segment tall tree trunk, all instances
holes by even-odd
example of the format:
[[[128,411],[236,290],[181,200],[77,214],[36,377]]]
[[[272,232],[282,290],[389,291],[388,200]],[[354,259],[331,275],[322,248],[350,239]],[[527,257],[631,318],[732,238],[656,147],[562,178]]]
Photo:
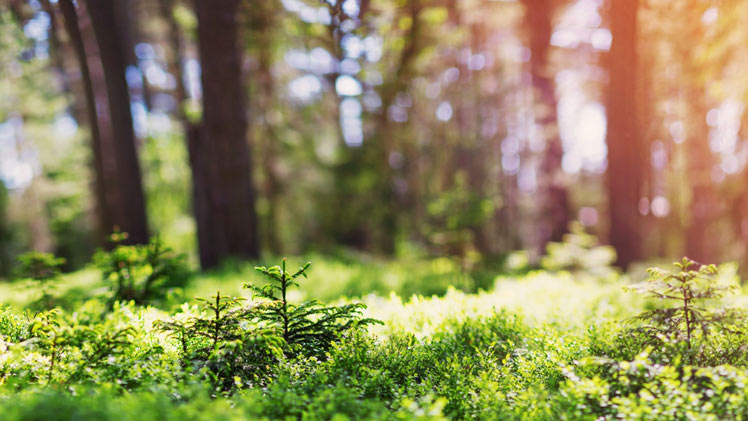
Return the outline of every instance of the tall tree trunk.
[[[238,33],[238,14],[239,0],[223,0],[219,2],[207,0],[195,0],[195,10],[198,20],[198,43],[201,66],[201,76],[203,92],[203,121],[199,137],[194,138],[189,147],[193,174],[195,215],[197,222],[201,264],[204,269],[217,266],[222,259],[232,256],[243,258],[258,258],[259,252],[254,189],[252,185],[250,151],[247,141],[247,123],[245,101],[242,86],[242,67]]]
[[[139,67],[138,57],[136,56],[135,49],[136,45],[142,42],[146,42],[143,35],[143,29],[140,24],[143,2],[138,0],[117,0],[113,2],[116,16],[119,24],[117,28],[118,38],[120,39],[122,58],[125,69],[132,67],[140,70],[140,87],[132,92],[134,99],[141,101],[146,110],[150,110],[152,105],[150,85],[144,72]]]
[[[162,18],[167,24],[167,41],[170,47],[166,58],[169,73],[175,78],[175,91],[174,93],[177,106],[175,110],[176,118],[186,124],[188,123],[184,110],[185,102],[187,98],[187,92],[184,80],[184,73],[182,69],[182,60],[184,47],[181,35],[181,30],[178,23],[174,17],[174,0],[159,0],[159,12]]]
[[[552,30],[552,20],[559,0],[523,0],[525,7],[525,20],[528,31],[529,47],[531,52],[530,67],[534,101],[535,121],[545,141],[545,150],[540,170],[539,185],[540,191],[540,216],[537,223],[537,246],[540,253],[544,252],[546,244],[550,241],[561,241],[571,217],[569,207],[567,189],[563,182],[563,173],[561,165],[563,153],[558,124],[557,109],[557,100],[553,75],[549,65],[549,53]]]
[[[92,26],[103,75],[103,84],[104,92],[98,92],[97,97],[106,97],[111,133],[111,142],[105,142],[105,137],[101,138],[102,169],[108,174],[105,178],[105,194],[114,198],[108,204],[107,212],[112,214],[111,226],[103,227],[106,233],[116,226],[129,234],[127,243],[146,243],[149,237],[144,197],[136,148],[129,94],[125,76],[125,64],[123,60],[122,44],[117,35],[118,20],[114,8],[114,3],[96,0],[85,0],[85,6]],[[96,116],[100,119],[104,119],[103,112]],[[94,88],[97,87],[94,77]]]
[[[114,214],[113,204],[108,200],[110,196],[107,191],[107,181],[103,163],[102,140],[97,111],[96,99],[84,41],[79,24],[78,15],[72,0],[59,0],[59,6],[64,19],[64,23],[72,48],[75,53],[80,71],[81,84],[86,105],[87,118],[91,139],[91,143],[93,154],[93,163],[95,178],[94,183],[100,236],[102,241],[116,224]]]
[[[50,0],[41,0],[40,4],[49,18],[48,38],[49,40],[49,53],[52,65],[60,80],[62,91],[68,95],[71,91],[70,85],[66,76],[65,62],[64,57],[65,53],[60,38],[60,31],[57,13]]]
[[[6,188],[4,182],[0,181],[0,279],[10,274],[13,266],[13,250],[14,242],[12,225],[11,225],[8,213],[8,206],[9,202],[8,193]]]
[[[636,107],[637,75],[637,22],[638,0],[629,1],[612,1],[610,7],[611,29],[613,37],[609,58],[609,80],[607,110],[607,135],[608,157],[607,180],[609,214],[610,218],[610,243],[616,248],[618,255],[617,265],[625,267],[641,257],[641,216],[638,210],[638,203],[642,193],[647,160],[642,139],[638,131],[638,115]]]

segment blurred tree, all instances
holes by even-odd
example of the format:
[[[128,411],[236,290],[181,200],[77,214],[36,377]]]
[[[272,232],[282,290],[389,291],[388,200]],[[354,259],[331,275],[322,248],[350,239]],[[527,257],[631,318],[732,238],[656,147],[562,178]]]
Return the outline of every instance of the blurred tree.
[[[561,165],[564,151],[562,146],[558,124],[556,91],[553,72],[549,62],[550,41],[553,30],[553,20],[556,12],[562,4],[562,0],[522,0],[525,8],[525,20],[530,56],[529,64],[532,83],[534,101],[533,114],[540,133],[544,139],[545,149],[540,167],[539,184],[541,190],[537,228],[537,248],[542,252],[549,241],[560,242],[567,230],[568,224],[571,218],[567,190],[563,180],[563,171]]]
[[[77,7],[71,0],[59,0],[59,4],[71,44],[78,60],[88,111],[88,121],[91,129],[98,209],[100,224],[100,234],[104,239],[116,225],[121,230],[129,233],[128,243],[146,243],[149,237],[144,198],[136,149],[129,94],[125,76],[122,47],[115,28],[122,23],[116,16],[112,3],[91,0],[79,3]]]
[[[637,64],[638,60],[637,41],[637,17],[639,0],[611,1],[609,6],[612,40],[608,61],[609,77],[609,84],[607,96],[607,132],[608,158],[607,177],[610,242],[616,249],[618,254],[617,264],[625,268],[631,263],[641,258],[642,229],[641,216],[638,206],[642,192],[647,163],[647,152],[639,132],[637,102]]]
[[[677,56],[683,67],[682,84],[686,130],[687,136],[684,144],[687,150],[688,183],[690,187],[690,199],[688,213],[688,223],[685,234],[685,255],[694,260],[705,263],[719,263],[718,241],[713,234],[715,219],[718,213],[720,198],[715,195],[715,181],[713,175],[716,158],[710,147],[710,128],[707,122],[707,114],[709,110],[709,94],[708,90],[709,74],[708,70],[709,60],[705,50],[708,40],[705,31],[705,25],[702,23],[685,27],[684,35],[695,42],[687,44],[676,44]],[[686,21],[698,22],[708,8],[708,4],[701,2],[693,2],[681,10]]]
[[[705,90],[703,86],[693,85],[687,88],[687,98],[690,114],[688,131],[689,135],[687,140],[688,180],[690,187],[690,199],[688,223],[685,234],[685,255],[694,260],[706,263],[718,263],[719,256],[715,247],[715,240],[712,235],[712,230],[718,204],[718,199],[715,195],[712,171],[714,164],[714,157],[709,147],[709,128],[706,122],[707,107],[705,103]]]
[[[127,71],[136,70],[140,77],[140,82],[129,84],[133,99],[141,102],[146,110],[150,110],[152,106],[152,102],[150,85],[144,71],[139,68],[139,59],[136,54],[136,45],[149,41],[144,36],[141,26],[146,21],[143,10],[146,0],[118,0],[114,2],[114,11],[118,21],[117,32],[117,36],[120,41],[121,47],[122,60],[124,67]]]
[[[14,241],[13,234],[9,218],[8,217],[8,193],[4,183],[0,180],[0,277],[5,277],[11,273],[13,261],[13,251]]]
[[[203,102],[203,116],[198,135],[190,139],[189,151],[193,177],[193,203],[198,235],[200,261],[204,269],[214,267],[227,257],[255,258],[259,256],[259,243],[254,189],[252,182],[250,151],[247,140],[247,113],[245,105],[245,92],[242,88],[242,57],[239,47],[239,0],[228,0],[217,2],[206,0],[195,0],[195,10],[198,22],[197,32],[200,59]]]

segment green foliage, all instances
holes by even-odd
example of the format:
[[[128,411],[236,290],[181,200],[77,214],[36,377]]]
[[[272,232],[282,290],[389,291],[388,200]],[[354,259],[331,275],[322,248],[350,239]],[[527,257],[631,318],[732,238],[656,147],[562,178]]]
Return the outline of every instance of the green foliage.
[[[644,326],[638,327],[635,331],[642,334],[653,343],[672,341],[685,344],[684,352],[690,360],[705,353],[703,348],[709,345],[709,333],[715,331],[734,333],[742,331],[746,316],[744,312],[734,309],[721,309],[715,310],[708,307],[709,303],[715,301],[736,290],[736,286],[717,283],[716,277],[718,270],[715,265],[702,265],[684,257],[682,261],[673,263],[676,270],[672,272],[656,268],[649,268],[650,279],[645,282],[632,286],[630,290],[672,303],[673,307],[656,308],[643,312],[635,319],[644,322]]]
[[[354,307],[295,304],[295,288],[302,286],[308,264],[291,272],[283,265],[258,269],[270,282],[253,288],[258,299],[250,302],[221,293],[183,306],[175,313],[125,302],[106,303],[97,299],[81,303],[72,312],[60,309],[32,315],[7,308],[0,309],[0,410],[3,420],[58,419],[181,420],[204,419],[206,413],[215,419],[529,419],[540,420],[613,419],[729,419],[736,414],[748,414],[748,396],[741,385],[748,381],[746,335],[738,329],[709,326],[708,342],[699,326],[692,333],[692,350],[688,348],[684,329],[652,346],[649,335],[636,335],[621,321],[652,305],[633,294],[620,296],[620,287],[606,283],[578,283],[571,274],[540,271],[498,279],[495,291],[469,295],[452,289],[442,297],[385,298],[373,295],[364,297],[367,316],[387,320],[386,324],[367,322],[361,304]],[[692,270],[674,271],[672,284]],[[646,326],[662,327],[645,319]]]
[[[215,391],[226,391],[252,384],[263,384],[268,380],[271,366],[277,363],[281,354],[282,340],[266,329],[259,327],[252,322],[259,308],[243,306],[240,298],[224,296],[219,291],[210,299],[197,299],[202,303],[203,312],[195,316],[188,317],[184,320],[157,321],[155,326],[178,341],[183,365],[188,365],[198,371],[202,369],[204,374],[209,378]]]
[[[629,419],[634,420],[657,419],[677,420],[682,419],[742,419],[748,412],[748,396],[743,385],[748,378],[748,372],[728,366],[708,367],[701,368],[692,366],[655,364],[650,358],[649,352],[644,351],[630,361],[618,361],[606,359],[585,359],[578,362],[577,367],[564,370],[568,380],[562,388],[563,393],[559,397],[557,411],[566,419]]]
[[[551,271],[557,271],[564,270],[583,275],[596,279],[609,279],[615,276],[616,272],[612,267],[616,259],[615,249],[609,246],[601,246],[595,236],[587,233],[580,222],[574,221],[569,224],[569,233],[565,234],[562,242],[549,242],[546,247],[546,255],[542,257],[540,264],[542,268]]]
[[[61,272],[61,268],[66,262],[64,258],[59,258],[50,253],[32,252],[28,252],[17,257],[20,264],[18,270],[18,274],[23,277],[31,279],[33,283],[30,288],[39,290],[41,295],[37,303],[43,307],[50,308],[54,306],[54,301],[51,292],[54,283],[58,281]]]
[[[0,312],[0,393],[5,385],[12,389],[20,390],[39,385],[64,385],[67,389],[79,385],[89,385],[100,384],[114,390],[161,385],[171,385],[181,376],[179,364],[173,352],[167,352],[153,329],[144,329],[145,320],[151,316],[130,304],[123,306],[117,304],[107,312],[104,303],[97,301],[88,301],[80,306],[73,314],[56,309],[31,316],[10,314],[6,311]]]
[[[64,323],[57,309],[37,314],[28,324],[23,336],[11,337],[8,347],[11,354],[30,356],[22,365],[17,363],[2,367],[5,375],[0,376],[0,385],[10,374],[13,381],[37,382],[42,380],[45,384],[77,382],[90,377],[91,372],[101,368],[107,359],[122,353],[122,350],[131,344],[131,339],[135,332],[134,327],[112,328],[99,324],[89,325],[78,323]]]
[[[169,288],[173,288],[183,285],[190,275],[183,255],[177,255],[157,236],[153,237],[147,245],[126,245],[121,242],[128,237],[126,233],[115,232],[110,238],[114,246],[111,251],[99,250],[94,256],[94,263],[102,271],[104,280],[110,283],[113,292],[112,300],[128,301],[132,300],[139,304],[146,304],[164,298]]]
[[[9,308],[0,306],[0,340],[12,342],[18,342],[28,335],[28,323],[26,319],[10,310]]]
[[[443,253],[469,258],[471,254],[477,253],[474,247],[475,239],[475,230],[480,229],[483,225],[494,213],[495,205],[493,201],[476,193],[469,187],[467,177],[464,172],[458,172],[454,177],[454,186],[448,190],[444,191],[427,205],[428,221],[423,229],[430,245]]]
[[[149,224],[153,230],[159,233],[159,237],[179,252],[190,253],[194,248],[195,240],[194,223],[190,214],[190,172],[185,141],[178,133],[171,132],[155,134],[144,141],[140,153]]]
[[[314,300],[306,301],[297,305],[290,303],[287,295],[290,288],[298,285],[297,280],[301,277],[307,278],[307,269],[311,266],[310,261],[295,272],[287,272],[285,258],[280,266],[267,267],[257,267],[256,270],[270,279],[271,283],[260,287],[249,284],[244,284],[261,298],[268,300],[267,304],[257,307],[257,317],[260,323],[275,331],[277,335],[283,338],[285,346],[284,350],[287,356],[305,355],[321,357],[342,333],[354,329],[362,329],[371,324],[382,324],[378,320],[362,317],[360,312],[367,307],[361,303],[346,304],[339,306],[325,306]]]

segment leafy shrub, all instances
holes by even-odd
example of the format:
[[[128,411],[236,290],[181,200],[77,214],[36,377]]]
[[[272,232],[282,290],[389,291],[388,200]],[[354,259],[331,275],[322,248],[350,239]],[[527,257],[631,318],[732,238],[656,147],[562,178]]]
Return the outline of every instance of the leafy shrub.
[[[94,256],[94,263],[101,269],[105,281],[111,284],[113,293],[112,300],[118,300],[125,301],[132,300],[139,304],[146,304],[164,298],[168,288],[180,286],[185,283],[189,276],[189,272],[185,260],[185,256],[175,254],[172,249],[166,246],[158,236],[153,237],[147,245],[125,245],[121,242],[128,237],[126,233],[115,232],[110,238],[114,246],[111,251],[99,250]]]
[[[106,359],[120,352],[122,348],[130,344],[130,337],[134,332],[132,327],[117,329],[106,329],[102,325],[90,326],[77,324],[69,325],[60,321],[59,311],[55,309],[38,314],[30,321],[26,337],[16,337],[17,343],[11,343],[11,351],[20,356],[27,355],[31,358],[25,360],[23,365],[13,364],[1,370],[5,375],[0,377],[0,384],[6,375],[13,375],[31,383],[42,381],[46,384],[59,383],[67,383],[80,380],[87,371],[94,370]]]
[[[133,304],[121,305],[117,303],[105,314],[105,303],[93,300],[83,304],[72,314],[57,309],[37,314],[32,317],[25,315],[15,315],[7,311],[0,312],[0,386],[7,384],[19,389],[39,384],[63,384],[69,387],[82,384],[109,384],[107,388],[131,390],[140,386],[171,385],[181,376],[178,362],[172,352],[165,352],[161,342],[152,329],[145,329],[145,310],[136,308]]]
[[[497,405],[498,379],[502,376],[501,367],[507,354],[513,352],[526,328],[519,319],[501,311],[493,316],[461,322],[451,319],[442,325],[439,333],[426,340],[420,340],[411,334],[398,332],[380,341],[360,331],[345,332],[343,340],[333,343],[325,362],[314,358],[297,359],[285,374],[281,373],[279,380],[271,386],[272,392],[305,397],[313,401],[332,384],[335,389],[343,389],[358,395],[362,399],[388,402],[390,406],[407,405],[404,401],[421,402],[440,407],[444,416],[457,419],[478,417],[490,407]],[[302,406],[295,411],[281,415],[301,415],[306,407]],[[281,386],[284,392],[275,392]]]
[[[284,340],[284,352],[290,357],[301,355],[322,357],[332,343],[342,333],[352,329],[364,328],[368,325],[382,323],[377,320],[361,317],[361,311],[367,307],[363,304],[356,303],[339,306],[325,306],[314,300],[306,301],[298,305],[289,303],[287,295],[289,288],[298,286],[297,279],[308,276],[306,271],[311,266],[310,261],[293,273],[289,273],[286,269],[285,258],[280,266],[267,267],[257,267],[256,270],[270,279],[271,283],[260,287],[249,284],[244,285],[263,299],[268,300],[267,304],[257,307],[256,317],[258,321],[272,330]]]
[[[743,419],[748,413],[748,395],[744,386],[748,378],[748,372],[728,366],[707,367],[703,368],[681,365],[664,365],[653,362],[648,351],[644,351],[631,361],[619,361],[607,359],[589,358],[579,361],[575,368],[568,368],[564,371],[568,379],[557,398],[556,413],[561,415],[560,419],[616,419],[639,420],[655,419],[670,420],[693,419]]]
[[[17,342],[28,335],[28,321],[8,308],[0,306],[0,339],[4,339],[13,342]]]
[[[615,249],[609,246],[600,246],[596,237],[586,232],[582,224],[576,220],[569,224],[569,233],[565,234],[562,242],[549,242],[546,247],[546,255],[541,258],[541,267],[550,271],[564,270],[579,274],[585,274],[592,278],[606,280],[615,276],[616,272],[613,268],[616,257]]]
[[[59,280],[59,276],[61,272],[61,268],[65,263],[65,259],[56,257],[52,254],[48,253],[34,252],[28,252],[17,257],[20,264],[18,271],[18,275],[31,279],[34,283],[31,288],[40,290],[41,295],[36,303],[42,307],[46,308],[50,308],[54,306],[54,300],[51,294],[53,284]]]

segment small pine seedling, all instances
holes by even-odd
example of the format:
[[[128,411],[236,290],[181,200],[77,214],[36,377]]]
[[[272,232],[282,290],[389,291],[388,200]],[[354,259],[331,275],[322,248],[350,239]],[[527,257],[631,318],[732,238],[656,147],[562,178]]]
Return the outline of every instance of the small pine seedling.
[[[696,333],[700,331],[705,339],[708,335],[710,327],[725,329],[727,323],[743,317],[735,311],[728,310],[714,311],[707,308],[706,303],[710,300],[720,299],[735,290],[735,285],[721,285],[717,283],[718,268],[713,264],[703,265],[684,257],[681,262],[674,262],[675,272],[656,268],[647,269],[651,279],[626,289],[673,303],[673,307],[658,308],[641,313],[635,319],[647,322],[649,333],[662,334],[684,341],[688,350],[692,349]]]
[[[295,306],[288,301],[288,290],[299,285],[297,280],[302,277],[307,278],[307,271],[312,263],[308,262],[294,272],[288,272],[284,258],[280,266],[266,267],[255,267],[257,271],[269,278],[271,282],[261,287],[245,283],[244,287],[252,290],[257,296],[268,301],[267,305],[257,308],[256,319],[276,332],[285,342],[284,352],[289,357],[301,355],[322,357],[341,333],[353,329],[363,328],[372,324],[383,324],[378,320],[362,317],[362,311],[366,306],[360,303],[348,304],[340,306],[325,306],[315,300],[307,301]]]
[[[67,339],[57,318],[58,314],[55,309],[36,315],[30,329],[31,336],[38,339],[40,346],[48,351],[50,359],[46,377],[47,384],[51,384],[53,379],[54,372],[63,348],[67,345]]]
[[[116,231],[110,236],[110,240],[114,246],[111,251],[99,250],[94,257],[94,262],[101,269],[104,279],[112,283],[113,301],[121,301],[132,300],[139,304],[146,304],[163,296],[165,284],[169,282],[173,283],[185,280],[189,272],[184,261],[184,256],[175,254],[172,249],[166,246],[158,236],[153,237],[147,245],[126,245],[121,242],[128,237],[126,233]]]
[[[248,307],[243,305],[243,299],[222,295],[219,291],[209,299],[198,299],[207,317],[192,317],[185,321],[157,321],[155,326],[179,341],[184,366],[190,364],[198,368],[203,366],[208,369],[206,373],[217,390],[228,391],[235,387],[241,387],[246,382],[259,383],[266,380],[268,363],[276,360],[281,355],[281,340],[266,330],[261,329],[251,323],[257,307]]]

